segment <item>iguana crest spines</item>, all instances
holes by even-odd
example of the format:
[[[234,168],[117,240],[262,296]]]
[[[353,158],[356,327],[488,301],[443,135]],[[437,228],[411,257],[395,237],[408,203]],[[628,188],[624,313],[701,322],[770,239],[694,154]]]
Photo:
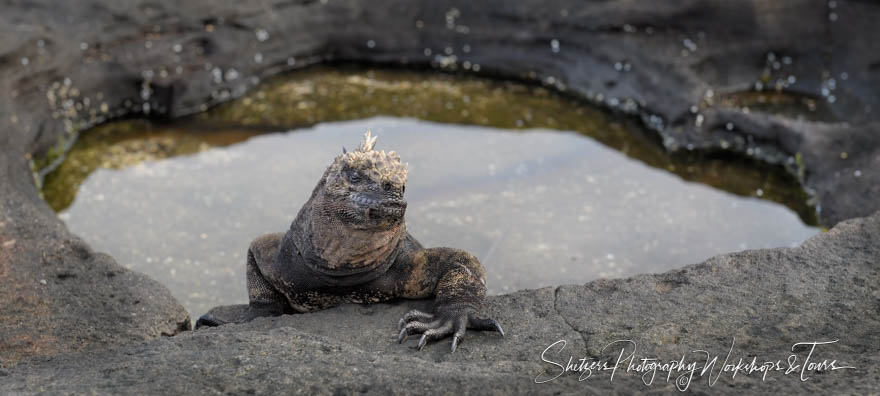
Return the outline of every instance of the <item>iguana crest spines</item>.
[[[374,149],[378,136],[372,136],[371,131],[367,131],[362,142],[357,150],[346,152],[336,157],[331,167],[331,172],[340,172],[343,168],[348,167],[360,171],[367,177],[377,182],[384,183],[390,183],[396,187],[405,185],[408,174],[408,167],[395,151],[378,151]]]
[[[364,136],[364,140],[360,146],[358,151],[364,152],[373,151],[374,146],[378,136],[371,136],[371,132],[369,129]]]

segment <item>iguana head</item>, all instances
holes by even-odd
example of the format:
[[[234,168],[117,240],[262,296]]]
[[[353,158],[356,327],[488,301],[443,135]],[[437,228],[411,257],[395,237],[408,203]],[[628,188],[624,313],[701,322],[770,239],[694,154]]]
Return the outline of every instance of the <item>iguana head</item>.
[[[403,197],[408,172],[407,166],[394,151],[389,152],[373,150],[377,138],[368,131],[364,136],[364,140],[357,150],[347,152],[343,148],[343,153],[335,158],[325,174],[323,197],[321,204],[325,213],[330,214],[348,226],[359,229],[379,229],[393,227],[402,224],[407,204]]]

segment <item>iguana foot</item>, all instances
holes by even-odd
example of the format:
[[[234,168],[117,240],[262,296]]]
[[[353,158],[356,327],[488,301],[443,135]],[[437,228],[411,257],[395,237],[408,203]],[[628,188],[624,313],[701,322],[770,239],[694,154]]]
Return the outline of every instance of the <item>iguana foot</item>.
[[[249,304],[244,304],[215,307],[198,319],[195,324],[195,329],[206,327],[215,327],[231,323],[235,323],[239,324],[249,322],[259,317],[278,316],[285,313],[285,307],[279,303],[273,303],[269,304],[263,303],[253,303]]]
[[[409,334],[422,333],[418,346],[420,351],[429,341],[438,340],[452,335],[451,352],[455,352],[458,344],[464,335],[467,329],[486,331],[498,331],[503,338],[504,333],[499,323],[493,319],[479,318],[467,312],[448,312],[431,314],[416,310],[412,310],[404,315],[398,323],[398,343],[403,343]]]
[[[205,314],[200,317],[196,322],[194,329],[198,329],[202,327],[214,327],[222,325],[228,323],[228,322],[221,320],[210,314]]]

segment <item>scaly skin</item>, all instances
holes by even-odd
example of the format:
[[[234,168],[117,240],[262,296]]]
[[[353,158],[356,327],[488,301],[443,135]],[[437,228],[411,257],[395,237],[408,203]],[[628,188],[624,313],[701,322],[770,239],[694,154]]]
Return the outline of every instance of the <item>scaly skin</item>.
[[[402,343],[409,334],[420,333],[419,350],[428,342],[452,336],[451,350],[454,351],[467,329],[504,332],[495,320],[478,317],[485,300],[486,283],[483,269],[476,257],[462,250],[443,247],[426,249],[406,231],[404,216],[406,205],[403,197],[408,170],[395,153],[372,150],[376,139],[368,132],[362,145],[355,152],[346,152],[334,159],[287,232],[264,235],[253,241],[248,251],[246,267],[249,301],[248,309],[238,318],[220,318],[207,313],[197,321],[196,327],[246,322],[258,317],[315,311],[346,303],[374,303],[399,298],[419,299],[435,296],[434,312],[409,311],[398,323],[398,341]]]

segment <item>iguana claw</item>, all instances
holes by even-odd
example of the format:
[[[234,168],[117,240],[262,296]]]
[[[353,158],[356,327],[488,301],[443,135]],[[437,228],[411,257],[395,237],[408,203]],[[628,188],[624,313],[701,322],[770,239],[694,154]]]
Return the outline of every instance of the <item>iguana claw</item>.
[[[430,341],[438,340],[452,335],[451,353],[455,351],[467,329],[486,331],[498,331],[503,337],[504,333],[499,323],[492,319],[479,318],[466,313],[448,314],[430,314],[416,310],[405,313],[398,324],[398,343],[403,343],[409,334],[422,333],[418,346],[419,351]]]

